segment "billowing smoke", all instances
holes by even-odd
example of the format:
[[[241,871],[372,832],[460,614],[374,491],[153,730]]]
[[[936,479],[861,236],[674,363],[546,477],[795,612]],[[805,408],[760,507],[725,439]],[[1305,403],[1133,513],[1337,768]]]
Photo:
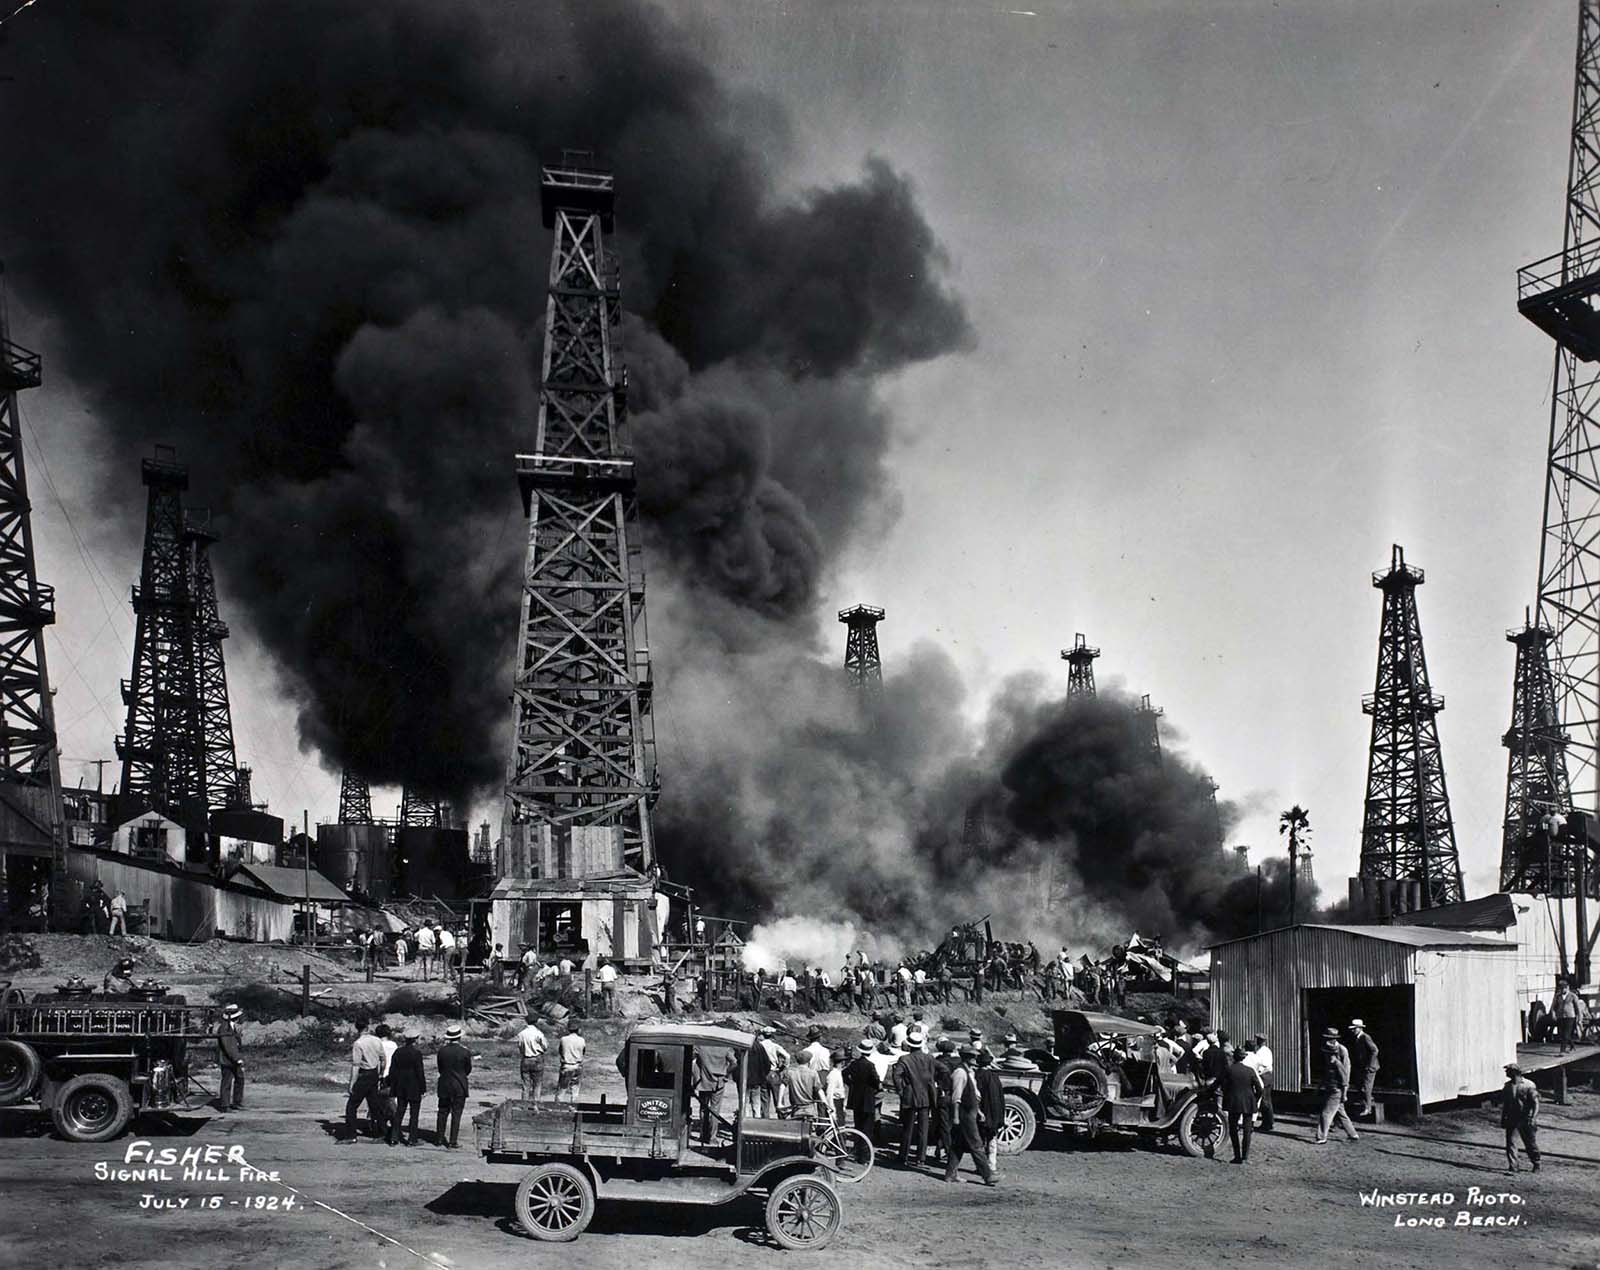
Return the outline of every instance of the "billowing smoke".
[[[1070,708],[1034,681],[1011,684],[976,735],[964,719],[961,681],[944,654],[923,646],[894,661],[884,695],[868,710],[847,693],[814,616],[840,549],[894,516],[885,462],[894,425],[876,390],[882,374],[968,347],[972,337],[939,243],[902,175],[872,158],[853,182],[788,194],[789,126],[777,106],[720,84],[700,54],[709,36],[642,2],[560,0],[515,7],[394,0],[176,0],[156,6],[81,0],[36,6],[9,27],[0,224],[12,284],[54,327],[33,341],[91,399],[109,464],[106,506],[128,534],[140,531],[136,459],[164,441],[192,466],[195,503],[212,503],[225,539],[215,554],[227,614],[263,641],[297,698],[302,738],[332,766],[455,800],[493,790],[503,768],[523,529],[509,458],[532,438],[548,245],[538,208],[540,157],[564,145],[590,146],[615,164],[626,320],[620,335],[640,466],[664,790],[657,827],[668,867],[719,910],[766,913],[799,958],[861,938],[922,943],[950,923],[991,914],[1004,934],[1104,945],[1133,927],[1187,940],[1222,930],[1248,898],[1218,850],[1203,778],[1176,755],[1153,767],[1127,702]]]
[[[646,4],[580,0],[514,7],[373,0],[196,1],[132,7],[114,0],[39,6],[10,28],[0,231],[14,284],[34,311],[51,315],[50,360],[92,398],[111,458],[109,499],[137,533],[136,458],[166,441],[192,466],[195,503],[212,503],[226,541],[216,554],[225,600],[276,657],[298,697],[302,737],[333,765],[454,799],[492,788],[503,766],[522,533],[510,459],[532,436],[548,245],[539,217],[540,157],[563,146],[589,146],[615,163],[637,443],[652,552],[743,641],[808,614],[825,564],[881,490],[889,421],[873,397],[873,376],[968,343],[965,314],[944,283],[944,257],[904,178],[873,159],[856,182],[780,197],[790,139],[779,109],[719,84],[700,56],[707,37]]]

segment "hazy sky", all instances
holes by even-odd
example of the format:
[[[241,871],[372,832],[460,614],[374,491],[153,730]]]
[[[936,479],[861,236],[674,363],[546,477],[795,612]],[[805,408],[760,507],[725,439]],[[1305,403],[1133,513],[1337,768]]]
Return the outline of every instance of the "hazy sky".
[[[1503,638],[1533,597],[1551,362],[1550,342],[1515,313],[1515,268],[1559,248],[1577,4],[1529,3],[1058,3],[1036,0],[999,4],[702,0],[667,7],[699,15],[713,33],[708,54],[731,80],[780,98],[793,117],[800,183],[851,175],[876,154],[911,176],[974,320],[979,347],[901,375],[890,392],[902,430],[894,527],[850,557],[822,609],[865,600],[889,609],[880,634],[887,663],[922,638],[947,648],[967,673],[974,711],[1003,675],[1029,668],[1066,678],[1057,652],[1080,629],[1105,650],[1096,672],[1160,703],[1185,746],[1246,809],[1236,840],[1276,851],[1276,813],[1294,801],[1311,809],[1318,879],[1338,893],[1356,862],[1369,730],[1359,699],[1372,689],[1380,599],[1369,580],[1398,541],[1429,579],[1418,595],[1456,824],[1470,894],[1490,889],[1498,862],[1513,651]],[[51,651],[68,784],[93,775],[125,717],[115,684],[129,672],[137,546],[96,518],[92,432],[69,386],[56,379],[23,399],[42,572],[61,594]],[[294,740],[293,715],[237,622],[228,648],[240,752],[277,813],[332,816],[338,785]],[[14,338],[36,345],[27,315],[13,306]],[[214,556],[227,605],[225,543]]]

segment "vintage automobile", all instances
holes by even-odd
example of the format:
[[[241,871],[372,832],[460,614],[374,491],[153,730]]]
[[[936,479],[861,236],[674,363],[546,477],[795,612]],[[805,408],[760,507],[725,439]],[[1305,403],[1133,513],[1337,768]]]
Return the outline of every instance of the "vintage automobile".
[[[744,1087],[746,1061],[755,1036],[716,1026],[651,1024],[631,1032],[617,1061],[626,1082],[626,1099],[557,1107],[510,1100],[474,1118],[479,1153],[493,1163],[531,1166],[515,1192],[515,1212],[523,1231],[541,1241],[571,1241],[590,1224],[598,1202],[643,1202],[717,1206],[751,1193],[764,1194],[766,1231],[782,1247],[799,1250],[822,1248],[842,1226],[842,1204],[833,1183],[838,1163],[819,1143],[817,1130],[809,1120],[756,1118],[745,1114],[744,1102],[713,1143],[690,1141],[693,1056],[698,1048],[723,1047],[734,1052],[736,1092]]]
[[[997,1136],[1000,1152],[1010,1154],[1028,1149],[1041,1127],[1095,1136],[1102,1132],[1127,1132],[1162,1142],[1174,1137],[1183,1151],[1194,1158],[1213,1154],[1224,1133],[1225,1122],[1211,1094],[1174,1070],[1154,1044],[1155,1026],[1114,1016],[1073,1010],[1050,1011],[1054,1027],[1054,1051],[1027,1051],[1037,1071],[1008,1070],[1005,1060],[996,1066],[1005,1090],[1006,1116]]]
[[[77,984],[56,994],[39,994],[30,1002],[21,991],[0,983],[0,1107],[18,1107],[34,1102],[50,1114],[61,1137],[78,1142],[105,1142],[122,1135],[136,1114],[184,1108],[188,1094],[188,1048],[196,1042],[216,1041],[222,1019],[218,1008],[186,1006],[180,999],[163,998],[156,984],[119,997],[82,992]]]

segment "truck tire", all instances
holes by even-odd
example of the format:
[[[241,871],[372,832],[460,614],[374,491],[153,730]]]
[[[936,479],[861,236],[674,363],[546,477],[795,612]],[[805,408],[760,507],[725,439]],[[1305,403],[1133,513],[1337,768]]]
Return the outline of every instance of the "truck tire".
[[[1108,1084],[1105,1069],[1093,1059],[1082,1058],[1065,1061],[1052,1073],[1049,1083],[1049,1101],[1072,1116],[1093,1116],[1104,1106],[1108,1093]]]
[[[1176,1127],[1179,1145],[1186,1154],[1194,1158],[1211,1157],[1224,1136],[1224,1125],[1220,1110],[1209,1100],[1195,1099],[1180,1114]]]
[[[126,1082],[113,1075],[102,1073],[87,1073],[68,1080],[57,1091],[52,1109],[52,1117],[58,1133],[69,1141],[95,1143],[113,1140],[125,1131],[133,1116],[132,1098]]]
[[[42,1068],[38,1053],[25,1042],[6,1039],[0,1041],[0,1107],[12,1106],[29,1098],[38,1084]]]
[[[1037,1116],[1029,1099],[1014,1091],[1007,1091],[1005,1095],[1003,1118],[997,1133],[998,1150],[1000,1154],[1015,1154],[1026,1150],[1033,1142],[1037,1132]]]
[[[533,1238],[549,1242],[568,1242],[576,1239],[590,1223],[594,1214],[596,1198],[589,1180],[579,1169],[565,1163],[548,1163],[534,1168],[518,1186],[515,1196],[515,1211],[522,1229]]]

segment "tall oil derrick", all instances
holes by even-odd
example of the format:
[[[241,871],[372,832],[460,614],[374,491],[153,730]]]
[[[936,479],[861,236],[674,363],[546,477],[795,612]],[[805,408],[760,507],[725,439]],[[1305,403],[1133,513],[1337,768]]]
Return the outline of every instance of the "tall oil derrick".
[[[193,606],[194,663],[202,752],[202,776],[207,807],[212,811],[249,805],[248,776],[244,791],[244,803],[240,803],[239,776],[222,640],[228,638],[229,628],[220,618],[209,548],[219,539],[210,529],[209,513],[185,515],[184,538],[188,557],[189,585]]]
[[[445,823],[441,804],[437,801],[427,799],[405,786],[402,790],[402,800],[399,812],[399,825],[410,827],[444,827]],[[341,809],[343,804],[343,790],[341,790]],[[369,802],[369,817],[366,823],[370,823],[370,806]]]
[[[844,666],[848,682],[853,689],[870,694],[880,692],[882,688],[882,666],[876,630],[877,624],[885,618],[885,609],[859,604],[838,613],[838,620],[847,626]]]
[[[347,769],[342,774],[338,818],[338,823],[367,825],[373,823],[372,801],[369,784],[363,777]]]
[[[117,753],[123,760],[119,820],[153,808],[195,832],[204,833],[207,803],[203,722],[199,699],[196,650],[196,611],[191,591],[192,570],[182,499],[188,484],[187,467],[178,463],[171,447],[157,445],[154,458],[142,461],[142,479],[148,490],[147,518],[139,584],[132,589],[132,604],[137,617],[131,679],[122,681],[122,695],[128,710],[125,734],[117,738]]]
[[[517,456],[517,472],[529,525],[515,682],[515,730],[506,788],[504,837],[520,871],[532,872],[536,853],[541,876],[579,876],[612,871],[624,864],[644,872],[656,859],[650,812],[658,792],[651,711],[652,692],[634,462],[625,440],[626,375],[613,357],[612,334],[620,319],[619,266],[608,239],[614,228],[614,177],[589,152],[565,151],[560,162],[544,166],[541,187],[543,223],[554,232],[548,289],[539,409],[532,451]]]
[[[253,770],[249,765],[240,765],[235,768],[234,780],[228,806],[237,809],[265,810],[266,804],[257,805],[253,798],[252,784]]]
[[[65,824],[59,774],[59,756],[43,632],[55,619],[53,587],[40,583],[36,566],[17,393],[42,383],[41,356],[11,342],[4,298],[0,293],[0,801],[6,805],[8,829],[0,845],[8,907],[26,906],[45,878],[28,879],[29,868],[19,866],[22,859],[38,860],[37,871],[48,869],[52,907],[58,917],[64,915],[66,903]]]
[[[1159,731],[1159,719],[1164,716],[1164,709],[1152,705],[1150,695],[1144,694],[1136,711],[1136,715],[1149,760],[1159,766],[1162,762],[1162,754]]]
[[[1383,593],[1375,690],[1362,701],[1362,709],[1373,719],[1359,873],[1362,878],[1421,881],[1424,908],[1463,900],[1463,885],[1435,718],[1445,704],[1430,688],[1414,591],[1425,581],[1423,571],[1406,564],[1401,546],[1393,546],[1390,570],[1372,574],[1372,585]]]
[[[1501,880],[1524,883],[1532,893],[1578,896],[1583,958],[1597,931],[1589,930],[1585,899],[1595,894],[1596,870],[1583,854],[1588,846],[1541,842],[1542,833],[1529,833],[1543,795],[1553,813],[1600,810],[1600,569],[1596,568],[1594,528],[1600,521],[1600,375],[1592,365],[1600,359],[1600,0],[1580,0],[1562,251],[1518,270],[1518,311],[1556,341],[1538,576],[1538,598],[1531,624],[1527,651],[1519,643],[1511,748]],[[1538,703],[1546,671],[1537,664],[1540,653],[1547,657],[1552,709],[1547,723]],[[1528,756],[1519,767],[1519,750]]]
[[[1559,723],[1556,687],[1548,652],[1554,631],[1525,615],[1524,628],[1507,631],[1507,640],[1517,647],[1511,722],[1501,741],[1508,751],[1508,770],[1499,885],[1502,891],[1547,895],[1571,895],[1572,882],[1570,852],[1541,829],[1541,821],[1552,814],[1565,816],[1572,803],[1565,758],[1568,736]]]
[[[1083,633],[1075,633],[1073,648],[1061,650],[1061,658],[1069,663],[1068,700],[1096,697],[1093,661],[1100,656],[1101,649],[1088,647]]]
[[[1220,848],[1225,845],[1225,836],[1219,802],[1217,796],[1219,785],[1214,779],[1206,776],[1205,780],[1210,804],[1213,838],[1215,845]]]

